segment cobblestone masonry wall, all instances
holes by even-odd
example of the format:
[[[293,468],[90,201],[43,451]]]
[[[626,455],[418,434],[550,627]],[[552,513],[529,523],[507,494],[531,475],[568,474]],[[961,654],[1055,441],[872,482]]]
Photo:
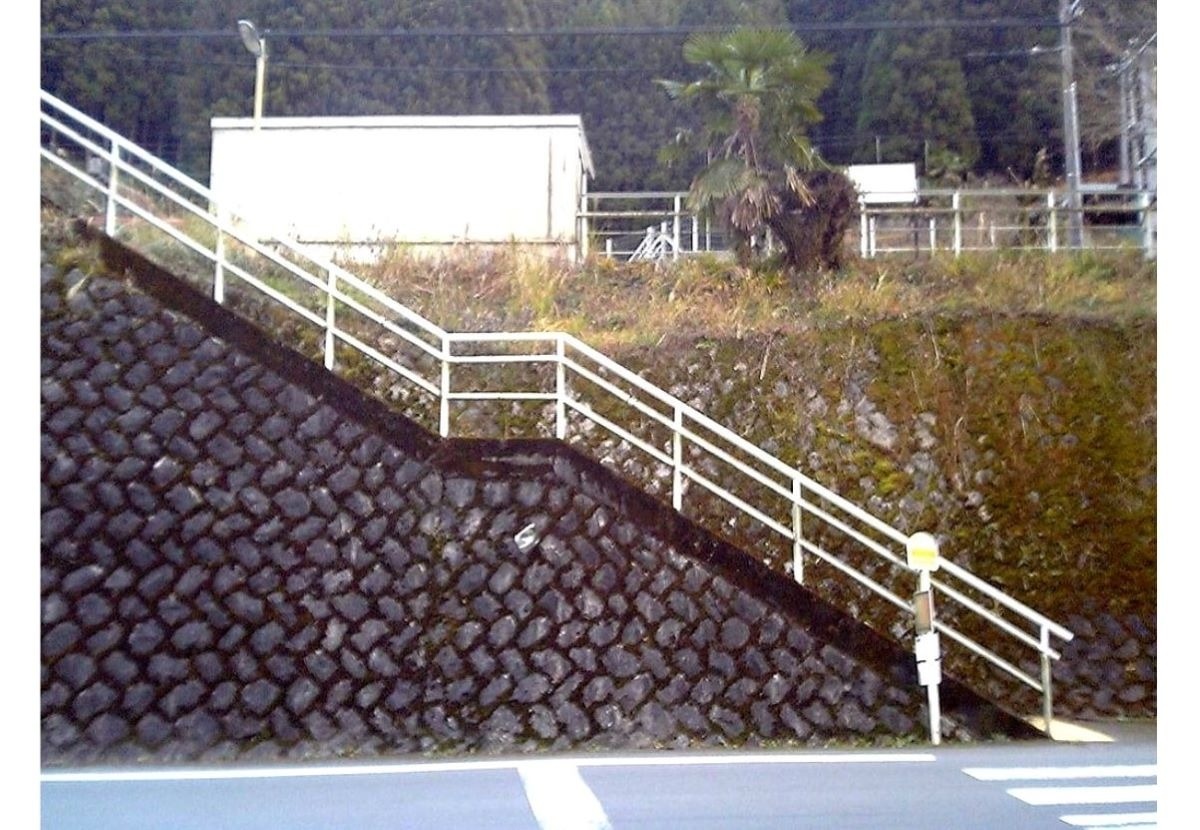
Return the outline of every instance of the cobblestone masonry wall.
[[[43,273],[42,382],[42,742],[44,764],[337,756],[426,751],[505,751],[556,748],[683,746],[794,741],[811,744],[925,735],[924,696],[905,652],[623,483],[603,467],[554,442],[439,442],[309,362],[261,339],[253,329],[152,268],[139,277],[142,289],[96,277],[73,289]],[[1032,734],[1025,726],[949,679],[943,686],[944,726],[949,739]],[[154,296],[171,297],[170,312]]]

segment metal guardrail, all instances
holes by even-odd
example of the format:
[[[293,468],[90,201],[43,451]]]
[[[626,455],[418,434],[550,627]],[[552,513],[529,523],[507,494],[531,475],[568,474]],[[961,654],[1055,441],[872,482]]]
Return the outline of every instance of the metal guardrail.
[[[860,204],[857,224],[852,227],[846,243],[866,259],[891,254],[950,254],[957,256],[970,252],[1009,250],[1037,250],[1054,253],[1070,250],[1066,237],[1068,210],[1065,191],[1052,189],[982,188],[957,190],[929,189],[920,191],[914,204]],[[597,192],[586,194],[579,216],[593,243],[609,258],[646,259],[647,240],[666,240],[652,249],[662,259],[729,250],[723,234],[708,220],[686,210],[686,193],[671,191],[627,192]],[[1155,192],[1093,186],[1084,193],[1083,250],[1140,250],[1148,260],[1157,257],[1157,205]]]
[[[388,370],[435,403],[439,435],[451,436],[453,405],[468,401],[534,401],[553,408],[553,435],[567,441],[584,426],[601,428],[652,459],[670,477],[672,506],[682,512],[692,486],[718,498],[791,544],[793,577],[803,583],[806,560],[824,562],[910,616],[916,612],[904,589],[933,588],[957,613],[935,621],[935,628],[953,642],[1040,693],[1047,731],[1052,719],[1051,661],[1060,658],[1051,638],[1069,641],[1073,633],[956,564],[944,560],[934,580],[907,567],[905,549],[910,537],[567,333],[475,333],[446,331],[334,263],[308,254],[297,244],[280,239],[262,243],[250,223],[221,209],[218,195],[43,90],[41,97],[43,188],[50,169],[90,198],[100,196],[106,233],[136,248],[154,249],[149,237],[169,239],[201,265],[216,302],[226,302],[229,282],[237,281],[297,315],[321,333],[320,355],[327,369],[335,370],[338,349],[348,349]],[[531,388],[497,390],[470,380],[470,366],[490,367],[521,363],[553,369]],[[1035,676],[948,620],[962,618],[990,627],[1023,653],[1036,652],[1042,670]],[[892,577],[887,585],[849,563],[820,539],[830,535],[888,567]],[[370,343],[365,333],[372,325],[384,333]],[[710,471],[724,468],[734,483]],[[931,692],[931,731],[936,712]]]

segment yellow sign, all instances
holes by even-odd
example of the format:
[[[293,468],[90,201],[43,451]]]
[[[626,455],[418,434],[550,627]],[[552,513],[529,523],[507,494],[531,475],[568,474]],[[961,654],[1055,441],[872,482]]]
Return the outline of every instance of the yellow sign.
[[[933,571],[938,569],[939,563],[939,552],[937,540],[930,534],[925,532],[918,532],[910,536],[906,545],[907,563],[913,569]]]

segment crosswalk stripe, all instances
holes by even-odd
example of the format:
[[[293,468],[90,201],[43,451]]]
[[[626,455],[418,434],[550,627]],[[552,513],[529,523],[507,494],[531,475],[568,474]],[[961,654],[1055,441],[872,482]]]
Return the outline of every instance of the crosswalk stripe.
[[[559,761],[534,761],[517,763],[517,768],[527,799],[541,830],[612,830],[611,825],[598,799],[582,778],[575,764]]]
[[[1158,784],[1149,785],[1128,785],[1104,787],[1032,787],[1007,789],[1009,794],[1031,805],[1106,804],[1138,802],[1156,802],[1158,798]]]
[[[1063,815],[1060,820],[1069,825],[1088,828],[1107,827],[1111,828],[1116,827],[1125,830],[1135,827],[1156,826],[1158,819],[1158,812],[1141,812],[1137,813],[1128,813]]]
[[[1157,765],[1124,765],[1102,766],[987,768],[966,768],[962,770],[968,775],[981,781],[1003,781],[1029,779],[1046,780],[1066,780],[1071,779],[1157,777]]]

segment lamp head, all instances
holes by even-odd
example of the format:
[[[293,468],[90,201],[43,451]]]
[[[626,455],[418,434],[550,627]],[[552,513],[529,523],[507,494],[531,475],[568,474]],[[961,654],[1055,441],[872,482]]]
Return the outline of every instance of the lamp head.
[[[243,19],[238,21],[237,25],[239,34],[247,50],[256,57],[262,57],[265,46],[263,37],[260,34],[255,26],[250,20]]]

